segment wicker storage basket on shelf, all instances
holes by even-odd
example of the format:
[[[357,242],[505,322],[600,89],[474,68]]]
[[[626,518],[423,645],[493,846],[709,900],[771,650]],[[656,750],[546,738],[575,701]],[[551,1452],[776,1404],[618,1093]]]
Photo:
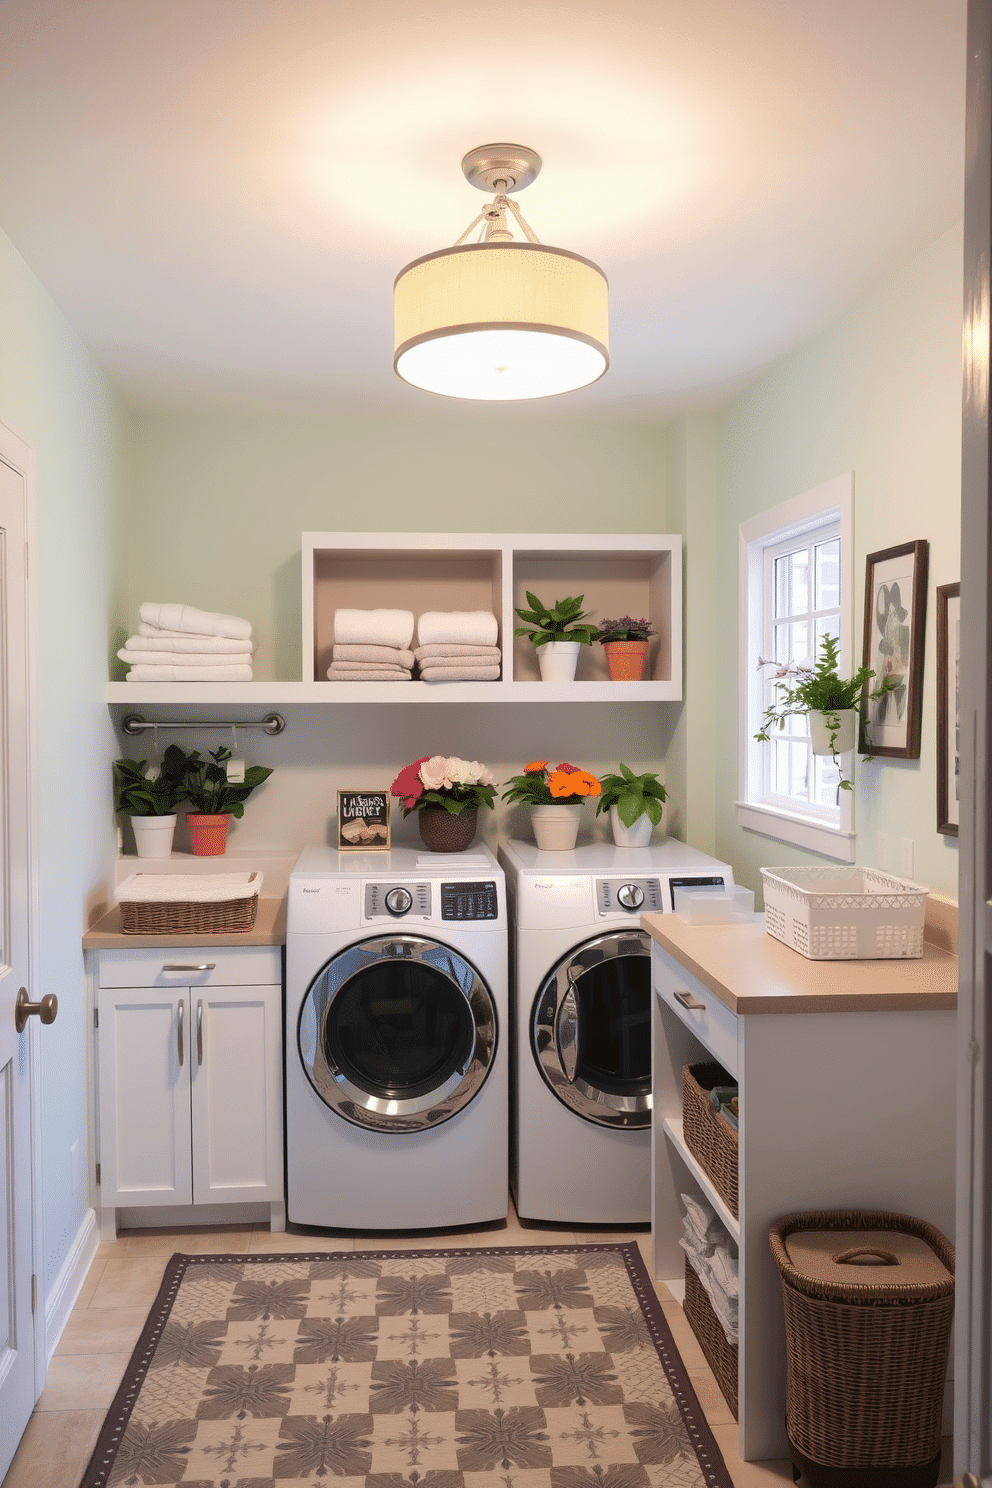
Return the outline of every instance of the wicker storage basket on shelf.
[[[134,874],[118,887],[117,896],[121,911],[122,931],[127,934],[219,934],[250,931],[255,923],[262,875],[256,872],[230,876],[240,881],[232,886],[230,898],[179,899],[172,897],[159,900],[143,897],[149,892],[155,892],[155,883],[161,883],[162,893],[175,892],[179,884],[186,885],[193,876],[182,876]],[[188,893],[227,892],[209,875],[197,875],[198,882],[189,884]]]
[[[685,1262],[685,1286],[684,1313],[720,1388],[726,1402],[736,1419],[738,1418],[738,1349],[726,1336],[703,1285],[687,1256]]]
[[[736,1084],[735,1080],[717,1063],[685,1065],[682,1070],[683,1082],[683,1134],[686,1145],[713,1181],[720,1195],[736,1218],[738,1214],[738,1135],[710,1105],[709,1091],[718,1086]]]
[[[792,1461],[813,1488],[932,1488],[939,1479],[942,1408],[954,1303],[954,1247],[936,1228],[909,1216],[889,1212],[823,1211],[784,1216],[769,1231],[772,1253],[781,1278],[785,1312],[787,1371],[787,1428]]]

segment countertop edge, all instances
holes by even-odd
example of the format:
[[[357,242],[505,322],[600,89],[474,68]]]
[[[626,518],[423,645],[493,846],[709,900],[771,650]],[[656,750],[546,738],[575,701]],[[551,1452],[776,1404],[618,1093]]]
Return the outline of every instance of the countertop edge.
[[[82,938],[82,950],[123,950],[139,948],[281,946],[286,942],[287,897],[270,897],[260,896],[254,926],[248,931],[204,935],[182,934],[146,934],[124,933],[121,927],[121,914],[119,906],[112,907],[85,932]]]

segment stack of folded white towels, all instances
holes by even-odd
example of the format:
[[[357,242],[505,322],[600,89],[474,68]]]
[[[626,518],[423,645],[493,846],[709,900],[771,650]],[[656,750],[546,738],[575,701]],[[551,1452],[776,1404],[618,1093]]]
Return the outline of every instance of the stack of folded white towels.
[[[681,1197],[685,1206],[684,1233],[680,1243],[709,1298],[715,1314],[729,1343],[736,1346],[739,1336],[739,1296],[738,1251],[711,1205],[683,1193]]]
[[[495,681],[500,677],[501,650],[497,645],[498,628],[495,614],[487,611],[437,611],[421,614],[417,623],[417,644],[414,652],[421,680],[429,682],[462,681]]]
[[[415,655],[410,648],[414,630],[413,611],[387,608],[369,609],[344,608],[335,610],[332,662],[326,674],[331,681],[410,681]]]
[[[140,605],[138,635],[129,637],[117,654],[129,667],[126,681],[251,681],[253,676],[251,626],[248,620],[219,613],[203,611],[183,604],[146,602]]]

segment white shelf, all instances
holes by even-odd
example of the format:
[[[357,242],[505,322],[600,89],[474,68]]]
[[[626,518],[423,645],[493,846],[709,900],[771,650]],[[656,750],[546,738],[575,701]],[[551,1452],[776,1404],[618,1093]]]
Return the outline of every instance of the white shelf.
[[[663,1123],[664,1134],[716,1212],[724,1227],[735,1242],[740,1243],[740,1223],[713,1184],[712,1180],[684,1142],[683,1123],[680,1119],[667,1118]]]
[[[145,707],[154,705],[215,706],[222,704],[260,708],[292,705],[333,705],[342,703],[421,704],[512,702],[552,704],[567,703],[680,701],[681,689],[666,681],[619,682],[605,681],[561,683],[499,681],[488,683],[430,683],[418,681],[388,683],[292,682],[260,681],[249,683],[138,683],[118,682],[107,684],[107,703]]]

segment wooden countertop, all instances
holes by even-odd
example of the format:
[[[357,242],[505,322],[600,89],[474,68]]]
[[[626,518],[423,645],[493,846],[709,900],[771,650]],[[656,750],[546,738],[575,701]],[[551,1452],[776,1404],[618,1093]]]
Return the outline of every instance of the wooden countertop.
[[[274,897],[260,897],[254,926],[249,931],[202,935],[125,934],[122,930],[120,906],[115,905],[84,933],[82,941],[84,950],[127,949],[146,947],[206,947],[266,945],[281,945],[285,943],[287,906],[286,896]]]
[[[755,914],[753,922],[692,927],[676,914],[646,914],[640,919],[643,929],[735,1013],[803,1013],[954,1010],[957,1004],[958,957],[925,941],[922,959],[810,961],[764,931],[764,914]]]

